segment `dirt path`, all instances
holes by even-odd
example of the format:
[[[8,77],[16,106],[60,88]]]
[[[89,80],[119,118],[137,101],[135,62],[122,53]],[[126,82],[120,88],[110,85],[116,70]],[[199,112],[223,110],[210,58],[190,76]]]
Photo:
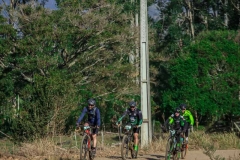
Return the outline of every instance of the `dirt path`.
[[[239,160],[240,158],[240,150],[217,150],[214,155],[215,157],[218,156],[220,157],[218,158],[225,158],[225,160]],[[185,160],[211,160],[207,155],[202,152],[204,151],[198,150],[191,150],[193,151],[189,151]],[[140,154],[138,157],[138,160],[164,160],[164,155],[166,154],[162,152],[162,153],[147,154],[143,155]],[[95,160],[106,160],[121,159],[120,155],[112,155],[114,156],[100,157],[96,157]]]

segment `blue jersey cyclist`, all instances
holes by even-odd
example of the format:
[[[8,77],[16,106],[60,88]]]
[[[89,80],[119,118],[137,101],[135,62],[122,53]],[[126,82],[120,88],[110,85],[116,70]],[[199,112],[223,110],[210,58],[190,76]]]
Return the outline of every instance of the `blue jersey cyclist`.
[[[93,143],[93,147],[92,150],[94,155],[96,152],[97,136],[98,130],[100,126],[100,111],[96,106],[96,101],[92,98],[88,100],[88,106],[83,108],[83,109],[80,116],[79,117],[76,124],[77,126],[78,127],[80,123],[83,119],[86,113],[88,115],[88,119],[87,120],[84,124],[84,126],[86,126],[91,125],[89,126],[94,126],[97,128],[94,128],[92,132]]]
[[[126,109],[122,116],[118,119],[117,124],[117,126],[119,122],[123,120],[122,119],[127,115],[129,116],[129,122],[134,126],[133,131],[134,135],[133,133],[134,139],[134,150],[137,151],[138,149],[138,141],[139,141],[138,137],[140,129],[142,122],[142,113],[140,109],[136,108],[136,102],[134,101],[133,101],[129,102],[129,104],[130,108]]]

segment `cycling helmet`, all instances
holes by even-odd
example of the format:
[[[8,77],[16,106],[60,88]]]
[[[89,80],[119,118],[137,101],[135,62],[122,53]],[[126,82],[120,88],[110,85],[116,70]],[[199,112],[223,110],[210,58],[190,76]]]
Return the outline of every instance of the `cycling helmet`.
[[[175,113],[180,113],[181,111],[181,109],[180,108],[176,108],[175,111]]]
[[[91,98],[91,99],[88,100],[88,104],[91,105],[95,105],[96,103],[96,101],[95,100]]]
[[[136,106],[136,102],[132,101],[130,101],[129,104],[130,107],[133,106],[135,107]]]
[[[180,106],[179,107],[183,110],[185,110],[187,106],[185,105],[187,104],[180,104]]]

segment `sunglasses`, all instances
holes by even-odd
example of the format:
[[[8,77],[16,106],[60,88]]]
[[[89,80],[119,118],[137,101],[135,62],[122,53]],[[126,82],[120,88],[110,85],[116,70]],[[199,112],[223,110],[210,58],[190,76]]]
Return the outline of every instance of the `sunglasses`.
[[[95,106],[90,104],[89,104],[89,106]]]
[[[135,106],[130,106],[130,108],[135,108]]]

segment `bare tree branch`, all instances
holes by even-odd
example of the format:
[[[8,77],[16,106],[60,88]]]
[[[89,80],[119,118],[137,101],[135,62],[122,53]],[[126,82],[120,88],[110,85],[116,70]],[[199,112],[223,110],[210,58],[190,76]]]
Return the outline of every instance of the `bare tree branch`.
[[[23,73],[21,71],[21,74],[25,80],[31,83],[33,83],[33,79],[27,76]]]

